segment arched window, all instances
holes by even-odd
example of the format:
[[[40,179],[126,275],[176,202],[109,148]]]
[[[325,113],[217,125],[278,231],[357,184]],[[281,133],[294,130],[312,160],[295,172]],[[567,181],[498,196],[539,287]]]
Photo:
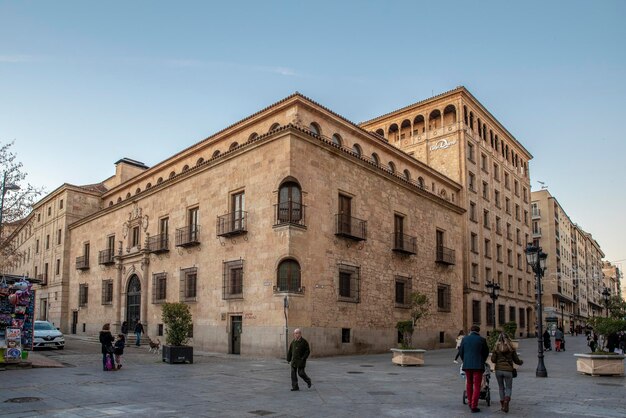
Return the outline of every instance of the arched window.
[[[400,139],[410,138],[411,134],[411,121],[407,119],[406,119],[401,123],[400,130]]]
[[[483,138],[482,131],[482,125],[481,120],[479,117],[477,120],[478,130],[478,134],[479,138]]]
[[[277,290],[280,292],[302,292],[301,281],[301,271],[299,263],[295,260],[291,259],[287,259],[282,261],[279,265],[277,273]]]
[[[131,197],[131,193],[129,191],[126,196],[126,200],[127,199]]]
[[[169,179],[173,178],[176,174],[175,171],[172,171],[169,175]]]
[[[135,192],[136,195],[140,193],[141,191],[140,187],[139,189],[138,187]]]
[[[417,183],[418,187],[422,188],[423,190],[424,186],[424,179],[420,176],[418,179]]]
[[[410,181],[411,179],[410,171],[407,169],[405,169],[403,173],[404,173],[404,176],[407,181]]]
[[[255,132],[254,132],[249,136],[248,141],[251,141],[257,138],[258,136],[259,135]]]
[[[362,155],[362,150],[359,144],[354,144],[352,150],[356,155],[356,156],[361,157]]]
[[[185,165],[182,170],[184,172],[188,170],[189,170],[189,166],[187,165]]]
[[[388,168],[390,171],[390,172],[395,174],[396,170],[395,165],[394,163],[390,161],[388,164]]]
[[[118,197],[117,202],[118,203],[122,202],[122,197],[120,197],[122,196]]]
[[[464,120],[465,124],[468,125],[468,114],[467,107],[465,106],[463,106]]]
[[[229,147],[229,150],[233,150],[234,149],[237,147],[238,147],[239,144],[237,142],[233,142]]]
[[[425,132],[425,120],[423,115],[419,115],[417,116],[416,116],[413,122],[413,133],[414,135],[418,135]]]
[[[218,150],[217,150],[212,154],[212,158],[215,158],[219,156],[220,155],[220,151]]]
[[[372,153],[371,157],[371,161],[376,165],[380,165],[380,160],[379,156],[375,153]]]
[[[454,105],[450,104],[444,108],[444,125],[449,125],[455,123],[456,123],[456,109]]]
[[[280,124],[279,123],[275,123],[273,124],[272,124],[269,130],[270,132],[274,130],[279,128],[280,126]]]
[[[320,134],[321,136],[321,130],[319,126],[316,122],[312,122],[309,127],[309,128],[311,132],[312,133],[319,136]]]
[[[381,128],[375,131],[376,134],[384,138],[385,137],[384,134],[384,130]]]
[[[148,184],[147,182],[146,189],[146,190],[151,188],[152,186],[153,185],[149,182]]]
[[[161,177],[160,176],[157,180],[157,184],[159,184],[163,182],[163,178]]]
[[[204,161],[204,157],[203,159],[202,157],[198,159],[196,164],[197,166],[203,163]]]
[[[332,143],[338,147],[341,147],[342,145],[342,139],[340,135],[336,133],[332,135]]]
[[[399,130],[398,125],[394,123],[389,127],[388,134],[388,138],[395,141],[399,140]]]
[[[433,111],[432,111],[429,116],[429,129],[436,129],[440,127],[441,127],[441,112],[437,109]]]
[[[115,203],[112,201],[111,201],[109,202],[109,206],[111,206]]]
[[[279,189],[278,198],[279,196],[277,219],[278,217],[278,224],[303,224],[303,218],[302,195],[300,186],[295,179],[289,179],[282,183]]]
[[[473,112],[470,111],[469,118],[469,125],[471,130],[473,131],[474,127],[474,117]]]

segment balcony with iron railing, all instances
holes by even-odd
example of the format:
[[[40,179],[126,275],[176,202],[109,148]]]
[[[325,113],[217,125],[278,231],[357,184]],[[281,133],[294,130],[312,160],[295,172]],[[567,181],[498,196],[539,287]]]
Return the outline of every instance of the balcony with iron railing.
[[[167,234],[163,233],[161,234],[157,234],[146,239],[146,248],[148,252],[153,253],[161,253],[169,251],[169,242]]]
[[[176,247],[190,247],[195,246],[200,244],[199,238],[200,226],[195,224],[182,228],[176,229],[175,238],[175,243]]]
[[[336,214],[336,230],[335,235],[358,241],[367,240],[367,221],[352,217],[346,214]]]
[[[302,227],[306,227],[305,218],[305,214],[306,206],[294,201],[285,201],[274,205],[274,226],[290,225]]]
[[[99,252],[98,261],[99,265],[111,265],[115,263],[114,258],[114,249],[110,248],[100,251]]]
[[[243,234],[247,232],[247,221],[248,215],[246,211],[235,211],[218,217],[216,226],[217,236],[224,237],[229,237]]]
[[[42,286],[46,286],[48,283],[48,275],[46,274],[39,274],[35,277],[41,282],[39,284]]]
[[[89,269],[89,256],[80,256],[76,258],[76,269],[81,270],[85,270]]]
[[[435,261],[440,264],[453,265],[455,264],[455,250],[442,246],[436,246],[436,257]]]
[[[393,245],[392,250],[396,252],[413,255],[417,253],[416,237],[405,234],[398,232],[392,233]]]

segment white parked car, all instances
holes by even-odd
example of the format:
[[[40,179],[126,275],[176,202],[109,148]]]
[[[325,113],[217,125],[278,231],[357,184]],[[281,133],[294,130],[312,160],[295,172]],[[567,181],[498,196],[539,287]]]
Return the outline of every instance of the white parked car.
[[[63,349],[65,345],[65,340],[64,335],[49,322],[47,321],[36,320],[34,326],[34,336],[33,347],[36,348],[50,347],[54,348]]]

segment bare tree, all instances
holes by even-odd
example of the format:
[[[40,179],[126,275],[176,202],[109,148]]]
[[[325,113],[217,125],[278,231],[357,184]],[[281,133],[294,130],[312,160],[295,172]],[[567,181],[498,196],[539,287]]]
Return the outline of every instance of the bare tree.
[[[15,141],[4,143],[0,142],[0,189],[1,199],[0,222],[0,271],[2,271],[19,256],[15,244],[15,240],[11,239],[11,233],[19,226],[19,222],[25,220],[40,195],[45,192],[43,188],[33,186],[25,181],[27,174],[23,169],[23,164],[17,160],[17,156],[11,149]]]

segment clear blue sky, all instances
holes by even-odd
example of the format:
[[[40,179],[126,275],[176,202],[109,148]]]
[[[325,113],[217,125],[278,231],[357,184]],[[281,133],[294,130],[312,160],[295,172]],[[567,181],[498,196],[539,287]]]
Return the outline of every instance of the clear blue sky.
[[[29,173],[28,181],[52,191],[64,182],[83,184],[99,182],[114,173],[114,162],[125,156],[151,165],[297,90],[357,123],[463,84],[536,156],[530,164],[534,190],[543,180],[571,217],[598,240],[610,261],[626,260],[624,132],[626,85],[626,1],[449,1],[443,2],[419,1],[248,1],[232,2],[184,1],[0,1],[0,141],[16,140],[15,150]]]

